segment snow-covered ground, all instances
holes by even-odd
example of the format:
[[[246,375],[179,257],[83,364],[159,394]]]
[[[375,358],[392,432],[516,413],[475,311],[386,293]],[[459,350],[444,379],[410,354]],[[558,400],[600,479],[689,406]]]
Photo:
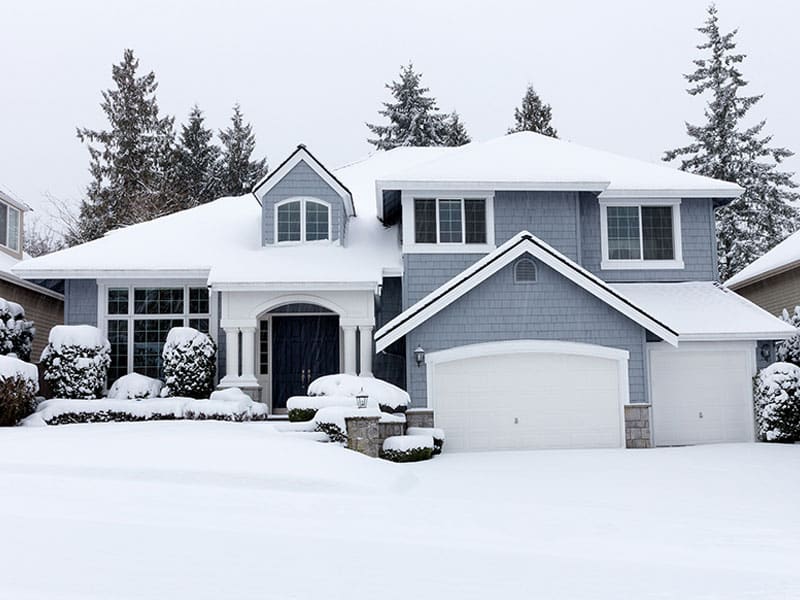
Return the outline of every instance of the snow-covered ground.
[[[636,451],[613,450],[446,454],[426,463],[398,464],[369,459],[331,444],[321,444],[273,431],[270,424],[180,421],[2,429],[0,433],[0,596],[20,600],[183,598],[191,599],[292,598],[481,598],[800,598],[800,445],[728,445]]]

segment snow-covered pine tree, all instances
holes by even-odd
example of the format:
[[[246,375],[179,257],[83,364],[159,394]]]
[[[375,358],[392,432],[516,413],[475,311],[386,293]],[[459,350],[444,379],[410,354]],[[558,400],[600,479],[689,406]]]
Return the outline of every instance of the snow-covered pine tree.
[[[256,141],[250,124],[245,122],[239,104],[235,104],[230,126],[219,132],[222,148],[218,175],[219,187],[216,191],[218,196],[238,196],[250,191],[253,185],[267,173],[267,162],[265,158],[258,160],[251,160],[252,154],[255,148]]]
[[[213,143],[213,131],[205,127],[203,113],[195,104],[190,112],[188,122],[182,126],[177,149],[176,165],[177,179],[183,208],[188,208],[202,204],[214,199],[219,186],[218,176],[219,172],[218,163],[221,152],[220,148]]]
[[[552,109],[550,105],[543,102],[534,89],[532,85],[528,85],[522,100],[521,106],[514,109],[515,126],[508,130],[508,133],[514,133],[524,131],[530,131],[552,137],[557,138],[558,136],[556,129],[551,125],[552,113]]]
[[[798,334],[777,344],[777,357],[779,361],[800,365],[800,334]],[[782,312],[781,319],[796,328],[800,331],[800,306],[795,306],[791,315],[785,307]]]
[[[449,114],[445,120],[445,133],[443,141],[443,145],[448,146],[461,146],[470,143],[471,139],[462,120],[458,112],[454,111]]]
[[[421,86],[422,74],[414,71],[413,63],[410,63],[400,69],[400,79],[384,86],[391,91],[394,102],[383,102],[384,108],[378,111],[379,115],[387,118],[389,123],[385,125],[367,124],[368,128],[376,137],[367,141],[383,151],[402,146],[445,146],[446,129],[446,121],[438,109],[435,99],[427,95],[429,88]]]
[[[735,30],[724,34],[720,32],[716,7],[712,4],[708,9],[708,16],[703,26],[697,29],[707,40],[696,47],[709,56],[694,60],[695,71],[684,76],[691,85],[686,91],[693,96],[708,96],[704,123],[700,125],[686,124],[687,133],[693,140],[690,144],[665,152],[664,161],[681,158],[680,168],[686,171],[737,183],[746,189],[743,195],[717,211],[716,222],[720,278],[724,281],[770,249],[796,229],[798,220],[797,211],[787,202],[799,199],[800,195],[793,191],[797,186],[792,180],[793,174],[778,170],[784,159],[793,155],[789,149],[771,146],[772,136],[763,134],[765,120],[746,128],[741,122],[750,110],[763,96],[744,96],[741,91],[747,84],[738,68],[747,55],[736,52]]]
[[[109,120],[109,128],[103,130],[77,129],[78,138],[87,145],[90,155],[90,171],[92,180],[87,189],[87,196],[81,204],[78,226],[68,237],[67,242],[73,244],[94,239],[115,228],[139,222],[170,212],[175,209],[174,131],[173,118],[160,116],[155,94],[157,87],[154,72],[140,76],[136,75],[139,63],[132,50],[126,49],[121,63],[112,67],[112,77],[116,87],[102,92],[101,107]]]

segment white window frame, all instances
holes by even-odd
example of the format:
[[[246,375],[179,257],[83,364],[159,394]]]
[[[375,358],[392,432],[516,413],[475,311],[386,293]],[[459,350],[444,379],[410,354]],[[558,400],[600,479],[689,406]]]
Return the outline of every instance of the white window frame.
[[[315,197],[292,197],[279,201],[274,204],[274,243],[277,245],[295,245],[307,243],[323,243],[332,241],[332,212],[330,203]],[[300,202],[300,241],[278,241],[278,209],[282,206],[294,202]],[[328,218],[328,226],[327,239],[307,241],[306,236],[306,206],[308,202],[317,203],[327,208]]]
[[[600,200],[601,256],[601,270],[658,269],[684,269],[684,263],[682,253],[681,218],[681,199],[656,199],[652,201],[616,199]],[[609,259],[608,229],[607,212],[608,207],[637,207],[639,211],[639,229],[640,259]],[[670,207],[672,211],[673,241],[674,258],[669,260],[652,260],[644,259],[644,242],[642,228],[641,209],[648,206],[657,207]]]
[[[189,319],[209,319],[209,336],[216,342],[218,338],[218,329],[217,325],[218,317],[217,294],[210,289],[204,280],[193,281],[149,280],[134,281],[126,280],[117,281],[113,280],[98,281],[98,322],[105,338],[108,339],[108,322],[112,320],[126,320],[128,324],[127,373],[133,373],[133,343],[134,321],[139,320],[162,319],[183,319],[183,326],[189,326]],[[134,314],[134,290],[144,288],[184,288],[184,309],[182,313],[168,314]],[[189,313],[189,288],[207,288],[209,293],[209,313]],[[108,291],[112,289],[128,289],[128,312],[124,314],[108,314]]]
[[[444,195],[434,192],[409,192],[403,191],[401,197],[403,216],[403,253],[487,253],[495,249],[494,216],[494,194],[462,192]],[[436,243],[416,243],[415,238],[416,232],[414,208],[414,203],[416,199],[434,200],[436,208],[436,221],[435,225],[436,237]],[[465,199],[479,199],[485,201],[486,242],[481,244],[466,243]],[[461,207],[461,242],[440,242],[440,204],[441,200],[459,200]]]
[[[6,217],[6,243],[4,244],[0,243],[1,246],[13,252],[18,253],[20,252],[20,242],[22,225],[21,220],[21,211],[18,209],[6,203],[0,203],[0,206],[4,206],[7,212]],[[11,236],[11,217],[12,213],[16,215],[17,230],[15,235]],[[13,239],[14,244],[11,243]]]

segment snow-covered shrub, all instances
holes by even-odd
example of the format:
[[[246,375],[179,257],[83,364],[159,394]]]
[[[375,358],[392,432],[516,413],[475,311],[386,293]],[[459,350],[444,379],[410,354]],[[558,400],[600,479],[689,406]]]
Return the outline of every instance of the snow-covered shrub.
[[[287,401],[288,416],[290,421],[295,422],[308,421],[314,418],[317,411],[322,408],[329,407],[336,407],[357,408],[357,401],[355,397],[351,396],[330,396],[321,395],[317,396],[298,396],[290,397]],[[368,402],[368,407],[377,408],[378,404],[375,400],[371,399]]]
[[[49,343],[42,352],[41,363],[44,367],[44,379],[50,383],[51,389],[55,397],[91,399],[102,396],[105,386],[107,369],[110,365],[110,345],[97,328],[89,325],[67,326],[54,326],[49,335]]]
[[[791,443],[800,439],[800,367],[786,362],[777,362],[761,370],[755,378],[754,401],[760,439],[764,441]]]
[[[13,355],[24,361],[29,361],[30,357],[32,342],[35,332],[34,322],[26,319],[23,307],[16,303],[0,298],[0,355]]]
[[[385,381],[371,377],[366,377],[344,374],[335,374],[321,377],[313,381],[308,388],[308,396],[339,396],[354,397],[361,394],[366,394],[370,400],[376,402],[381,411],[390,413],[399,412],[405,412],[410,402],[410,398],[407,392]]]
[[[38,370],[35,365],[30,364],[11,356],[0,356],[0,426],[14,426],[21,420],[34,412],[36,405],[35,395],[38,390]]]
[[[382,450],[380,454],[381,458],[396,462],[413,462],[431,459],[434,449],[434,441],[431,435],[406,435],[404,436],[393,436],[388,438],[384,441]]]
[[[779,343],[776,350],[777,357],[779,361],[788,362],[793,364],[800,365],[800,330],[798,334]],[[796,328],[800,328],[800,306],[795,306],[793,313],[790,315],[787,309],[783,309],[781,319]]]
[[[162,391],[163,396],[182,396],[194,398],[208,398],[214,388],[214,379],[216,372],[216,345],[208,335],[189,327],[176,327],[169,331],[162,353],[165,386]]]
[[[230,388],[213,392],[208,400],[187,400],[184,415],[186,419],[201,420],[220,420],[240,422],[266,420],[267,416],[267,409],[266,405],[254,401],[239,388]]]
[[[428,435],[432,437],[434,445],[433,454],[438,455],[442,453],[445,440],[445,434],[443,430],[439,428],[415,427],[408,427],[405,433],[409,436],[418,435]]]
[[[332,442],[347,443],[347,435],[346,418],[352,416],[368,417],[369,416],[381,416],[381,412],[376,408],[369,408],[359,409],[354,407],[340,406],[327,406],[319,409],[312,420],[315,426],[315,431],[326,433]]]
[[[121,377],[114,382],[111,387],[108,394],[108,399],[137,399],[154,398],[159,397],[163,384],[159,379],[152,378],[136,373],[131,373]]]

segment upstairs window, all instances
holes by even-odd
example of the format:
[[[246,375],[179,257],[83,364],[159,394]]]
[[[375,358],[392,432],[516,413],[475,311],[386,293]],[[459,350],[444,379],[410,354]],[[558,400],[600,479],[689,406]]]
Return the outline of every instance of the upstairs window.
[[[487,240],[486,198],[415,198],[414,203],[414,239],[416,244],[485,244]]]
[[[19,251],[20,247],[20,214],[19,210],[5,204],[0,203],[0,245],[15,251]]]
[[[667,206],[657,206],[628,204],[603,206],[603,268],[683,268],[680,245],[680,208],[679,203]]]
[[[286,201],[276,205],[276,239],[277,243],[289,242],[330,240],[330,206],[320,201],[304,198]]]

